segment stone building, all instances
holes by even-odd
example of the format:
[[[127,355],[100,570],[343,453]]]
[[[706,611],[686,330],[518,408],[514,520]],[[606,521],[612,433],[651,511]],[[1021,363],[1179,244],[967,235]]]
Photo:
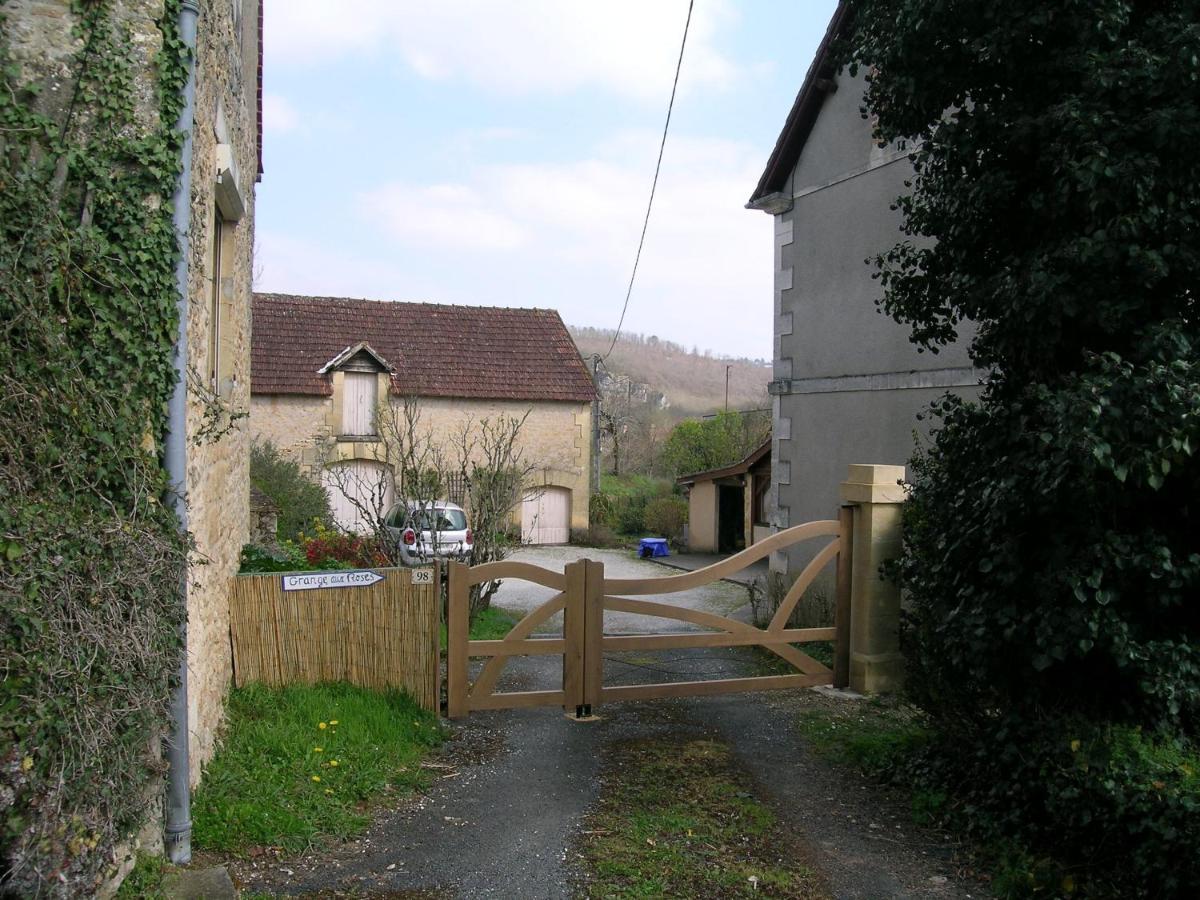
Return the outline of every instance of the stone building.
[[[937,354],[919,353],[910,342],[908,329],[881,313],[874,303],[882,290],[866,260],[901,241],[900,214],[891,208],[912,172],[907,145],[880,146],[873,137],[871,122],[861,115],[866,79],[833,69],[828,51],[848,18],[845,2],[837,9],[747,207],[774,216],[774,336],[772,484],[770,503],[777,529],[837,516],[839,485],[851,463],[904,463],[913,453],[918,414],[947,390],[974,397],[979,391],[980,376],[966,353],[969,326],[964,326],[958,342]],[[772,571],[795,574],[812,550],[802,545],[791,552],[773,554]]]
[[[454,454],[460,428],[487,418],[526,416],[519,438],[523,460],[533,468],[524,502],[513,514],[527,543],[567,543],[571,530],[589,527],[591,404],[595,393],[591,377],[559,315],[554,310],[459,306],[259,293],[254,297],[251,435],[295,457],[314,478],[326,483],[339,525],[352,530],[366,528],[361,509],[368,505],[381,515],[396,497],[397,459],[388,459],[388,423],[403,420],[406,398],[419,410],[419,434],[448,455]],[[379,410],[390,416],[380,429]]]
[[[189,526],[202,564],[193,567],[188,590],[189,731],[191,780],[195,783],[212,752],[232,674],[228,596],[244,544],[249,540],[249,439],[244,417],[250,407],[250,319],[253,265],[255,186],[261,175],[261,4],[256,0],[206,0],[198,20],[190,214],[188,352],[189,358],[187,492]]]

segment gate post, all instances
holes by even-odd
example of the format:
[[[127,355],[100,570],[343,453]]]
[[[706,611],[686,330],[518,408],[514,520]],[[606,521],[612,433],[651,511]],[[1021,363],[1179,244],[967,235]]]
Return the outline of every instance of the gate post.
[[[563,673],[564,713],[582,715],[584,703],[585,664],[586,640],[585,636],[586,618],[585,606],[587,561],[575,561],[564,566],[565,585],[564,620],[563,631],[565,646],[563,657]]]
[[[852,508],[849,662],[849,687],[860,692],[891,692],[899,689],[903,680],[903,660],[899,646],[900,590],[894,583],[883,580],[879,571],[882,564],[899,554],[901,547],[901,510],[905,495],[900,483],[904,478],[904,467],[891,465],[849,465],[848,480],[841,484],[841,499]]]
[[[468,565],[452,560],[449,564],[447,625],[447,717],[453,719],[468,715],[468,662],[469,606]]]
[[[584,597],[584,667],[583,702],[586,714],[590,714],[600,705],[603,674],[603,660],[602,649],[603,633],[604,565],[601,561],[585,560],[586,574]]]

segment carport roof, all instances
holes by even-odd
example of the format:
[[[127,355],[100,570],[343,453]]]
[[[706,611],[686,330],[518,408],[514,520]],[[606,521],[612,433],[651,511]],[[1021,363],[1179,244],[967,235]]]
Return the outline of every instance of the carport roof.
[[[348,348],[366,344],[392,367],[392,393],[409,396],[535,401],[591,402],[595,394],[592,379],[557,310],[470,306],[256,293],[253,301],[251,380],[252,394],[330,395],[332,382],[321,370]]]

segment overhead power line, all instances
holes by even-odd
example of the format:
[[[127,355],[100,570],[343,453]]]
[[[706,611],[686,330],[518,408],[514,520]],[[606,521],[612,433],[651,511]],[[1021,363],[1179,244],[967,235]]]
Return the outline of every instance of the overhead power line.
[[[628,307],[647,231],[651,211],[653,204],[670,122],[694,4],[694,0],[689,0],[689,4],[665,122],[648,202],[637,250],[620,318],[610,346],[604,356],[604,360],[610,355],[622,330],[623,323]]]

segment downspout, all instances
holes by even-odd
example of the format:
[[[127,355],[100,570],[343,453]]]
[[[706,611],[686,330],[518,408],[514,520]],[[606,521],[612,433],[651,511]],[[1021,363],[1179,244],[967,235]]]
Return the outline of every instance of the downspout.
[[[169,403],[165,451],[165,463],[170,485],[170,499],[185,538],[189,527],[186,501],[187,449],[186,429],[189,236],[195,92],[195,52],[199,6],[197,0],[181,0],[178,22],[179,35],[188,52],[188,75],[183,91],[183,106],[176,128],[183,133],[181,174],[172,199],[173,221],[179,247],[176,269],[178,324],[173,360],[176,380]],[[188,864],[191,859],[191,842],[187,630],[187,598],[188,576],[185,568],[179,587],[185,613],[181,629],[183,649],[179,672],[179,683],[171,702],[172,727],[167,746],[168,777],[165,830],[165,847],[169,861],[174,864]]]

